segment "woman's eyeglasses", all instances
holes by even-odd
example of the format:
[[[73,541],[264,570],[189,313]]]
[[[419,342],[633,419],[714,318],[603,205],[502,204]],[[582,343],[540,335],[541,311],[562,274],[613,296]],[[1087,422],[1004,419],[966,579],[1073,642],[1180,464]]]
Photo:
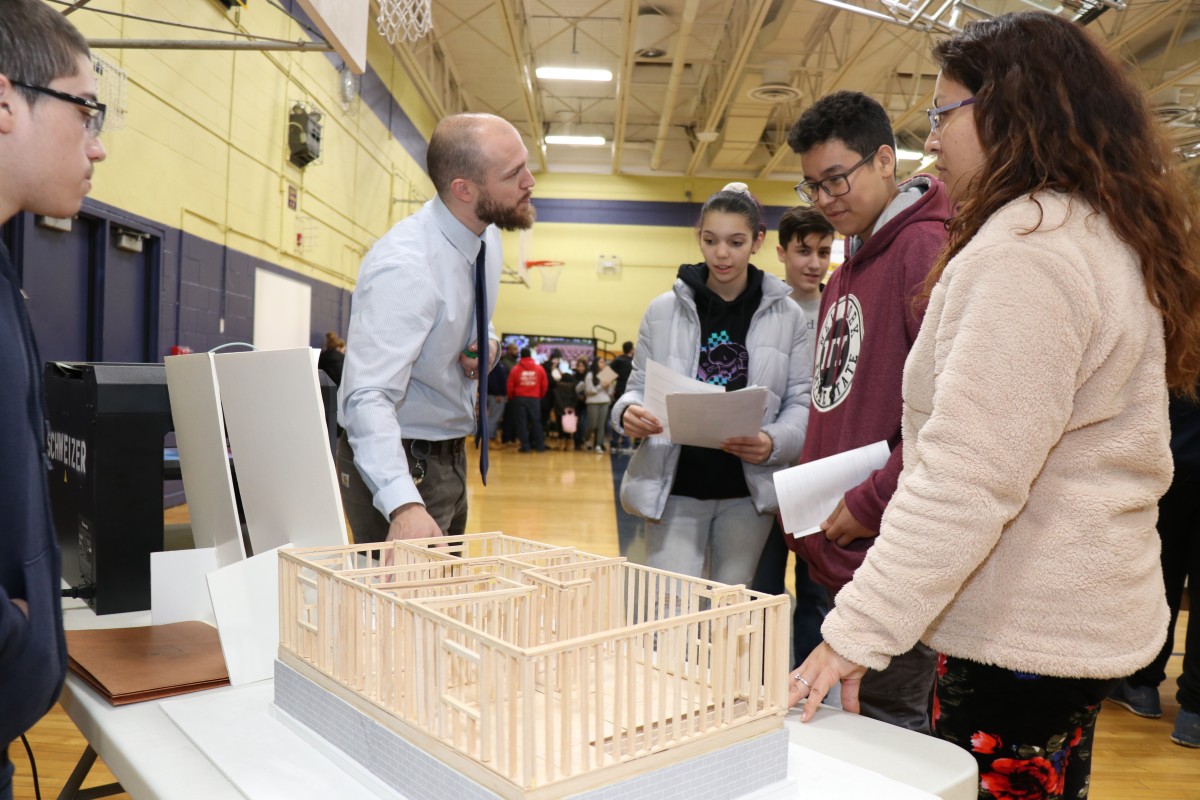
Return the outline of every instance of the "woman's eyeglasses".
[[[932,134],[938,133],[941,122],[941,117],[948,112],[955,109],[975,103],[976,97],[970,97],[963,100],[950,104],[931,109],[927,109],[927,113]]]

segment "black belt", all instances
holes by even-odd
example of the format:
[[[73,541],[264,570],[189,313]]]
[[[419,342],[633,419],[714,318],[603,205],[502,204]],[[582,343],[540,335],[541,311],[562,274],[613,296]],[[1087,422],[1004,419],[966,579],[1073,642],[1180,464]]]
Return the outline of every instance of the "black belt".
[[[458,454],[463,450],[465,443],[465,437],[456,439],[435,441],[408,439],[402,439],[405,452],[413,454],[415,458],[419,454],[428,454],[429,456],[440,457],[453,456]],[[416,449],[412,448],[415,443]]]

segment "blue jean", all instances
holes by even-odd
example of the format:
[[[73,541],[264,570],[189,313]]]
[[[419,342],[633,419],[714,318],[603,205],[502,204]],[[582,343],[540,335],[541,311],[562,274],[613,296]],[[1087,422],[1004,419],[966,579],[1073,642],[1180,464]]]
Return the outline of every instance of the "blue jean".
[[[500,425],[507,402],[507,396],[488,395],[487,400],[487,405],[488,427],[490,438],[495,439],[499,439],[501,435]]]
[[[750,586],[763,546],[774,520],[774,514],[758,514],[750,497],[715,500],[704,500],[671,494],[666,503],[662,519],[658,523],[647,521],[645,528],[647,565],[653,568],[676,572],[695,577],[702,577],[707,556],[710,564],[709,578],[717,582]]]

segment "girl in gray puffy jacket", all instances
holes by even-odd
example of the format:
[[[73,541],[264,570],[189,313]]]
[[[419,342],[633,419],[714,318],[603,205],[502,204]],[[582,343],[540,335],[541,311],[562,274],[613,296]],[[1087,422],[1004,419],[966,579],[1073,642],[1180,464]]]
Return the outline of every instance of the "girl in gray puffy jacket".
[[[681,266],[673,289],[652,301],[642,321],[631,374],[625,394],[615,403],[611,419],[617,431],[644,440],[631,460],[621,486],[621,501],[627,512],[646,518],[647,563],[652,567],[701,577],[707,562],[711,579],[724,583],[749,585],[777,509],[772,473],[790,465],[800,454],[808,418],[812,348],[804,316],[783,281],[750,265],[750,257],[762,244],[764,233],[760,206],[743,184],[731,184],[705,202],[696,231],[704,262]],[[645,367],[652,359],[680,373],[733,390],[754,385],[768,388],[768,402],[758,435],[728,439],[718,449],[676,445],[665,438],[660,421],[644,407]]]

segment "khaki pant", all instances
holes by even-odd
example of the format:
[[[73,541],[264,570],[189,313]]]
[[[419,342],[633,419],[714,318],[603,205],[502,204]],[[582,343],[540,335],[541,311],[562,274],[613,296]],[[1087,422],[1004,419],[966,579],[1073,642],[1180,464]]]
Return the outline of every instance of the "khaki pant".
[[[461,439],[449,444],[438,443],[445,452],[431,453],[426,457],[424,478],[417,488],[428,512],[445,535],[459,535],[465,532],[467,512],[466,475],[466,449]],[[353,453],[344,431],[339,438],[337,450],[337,468],[344,509],[355,544],[386,541],[390,521],[374,507],[372,494],[355,465]],[[414,469],[415,462],[406,439],[405,449],[410,471]]]

